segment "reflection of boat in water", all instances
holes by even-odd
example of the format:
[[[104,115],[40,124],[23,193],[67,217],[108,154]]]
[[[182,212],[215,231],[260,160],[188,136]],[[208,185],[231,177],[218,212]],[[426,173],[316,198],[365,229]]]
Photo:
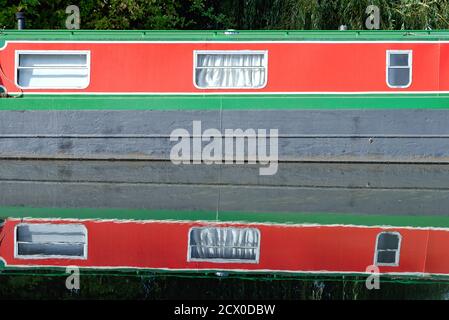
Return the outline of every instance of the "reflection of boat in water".
[[[0,255],[7,266],[55,266],[74,265],[103,268],[144,268],[162,270],[216,270],[359,273],[374,263],[385,273],[449,274],[449,267],[444,248],[449,239],[447,209],[447,176],[444,165],[403,165],[361,164],[368,162],[391,163],[447,163],[449,159],[449,73],[445,58],[449,53],[448,33],[435,31],[399,32],[235,32],[184,32],[2,31],[0,56],[2,95],[0,99],[0,157],[5,158],[0,167],[0,216],[7,218],[1,232]],[[278,129],[279,170],[275,176],[260,176],[256,165],[172,165],[169,160],[172,130],[183,128],[190,131],[193,121],[201,121],[203,129]],[[336,164],[304,163],[300,161],[331,162]],[[20,157],[39,161],[15,161]],[[117,162],[85,160],[131,160]]]
[[[257,166],[239,165],[230,166],[174,165],[168,162],[28,161],[3,160],[0,167],[1,213],[7,218],[1,233],[3,240],[0,246],[0,253],[7,266],[53,266],[76,265],[99,268],[138,268],[158,270],[191,271],[223,270],[253,272],[289,272],[362,273],[377,260],[381,272],[399,274],[447,274],[449,269],[445,256],[445,249],[449,240],[448,188],[444,185],[448,175],[445,165],[280,163],[279,176],[257,177]]]

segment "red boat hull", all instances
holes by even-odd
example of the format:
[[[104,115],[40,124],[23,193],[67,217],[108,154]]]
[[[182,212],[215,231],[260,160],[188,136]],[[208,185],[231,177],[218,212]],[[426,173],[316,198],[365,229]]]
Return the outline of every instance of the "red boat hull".
[[[0,233],[0,256],[5,262],[6,266],[45,267],[76,265],[81,267],[104,268],[136,268],[192,271],[212,270],[286,272],[365,273],[368,266],[374,265],[376,238],[381,231],[397,231],[402,236],[399,266],[379,266],[380,273],[416,274],[449,274],[449,256],[447,250],[449,243],[449,229],[396,227],[381,227],[330,225],[294,225],[221,223],[215,224],[198,222],[154,221],[39,220],[8,219]],[[87,259],[24,259],[14,257],[15,235],[15,226],[24,223],[82,223],[88,230]],[[224,262],[208,262],[188,261],[188,235],[191,227],[212,226],[252,227],[260,231],[260,256],[258,263]]]

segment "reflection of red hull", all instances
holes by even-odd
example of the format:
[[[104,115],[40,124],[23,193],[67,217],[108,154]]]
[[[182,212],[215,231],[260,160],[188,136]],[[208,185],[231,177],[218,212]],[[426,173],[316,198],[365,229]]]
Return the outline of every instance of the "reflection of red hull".
[[[218,42],[167,42],[163,43],[141,42],[137,43],[129,42],[113,43],[101,41],[93,42],[73,41],[75,42],[62,41],[54,43],[36,42],[20,42],[8,41],[0,53],[0,58],[6,76],[10,79],[14,79],[15,55],[16,50],[87,50],[91,52],[91,78],[87,88],[62,90],[54,89],[24,89],[24,92],[77,93],[146,93],[153,94],[182,93],[189,94],[220,93],[294,93],[357,92],[361,93],[380,92],[390,93],[395,91],[416,92],[427,91],[432,92],[449,91],[449,69],[446,64],[449,59],[449,44],[445,42],[406,42],[402,39],[394,42],[371,41],[365,42],[346,42],[339,40],[313,43],[300,41],[293,42],[257,41],[239,43],[222,41]],[[195,50],[268,50],[268,81],[266,86],[260,89],[197,89],[193,82],[193,54]],[[413,81],[409,88],[389,88],[386,82],[386,50],[413,50]],[[19,92],[18,88],[6,80],[2,81],[9,92]]]
[[[343,226],[337,225],[293,225],[251,224],[251,228],[257,228],[260,232],[260,257],[258,263],[229,263],[189,262],[187,258],[188,252],[188,231],[193,226],[210,226],[212,223],[192,222],[130,221],[58,220],[28,220],[33,223],[83,223],[88,231],[87,260],[71,259],[18,259],[14,257],[14,229],[17,224],[25,221],[21,219],[8,219],[0,234],[0,256],[8,266],[55,266],[78,265],[84,267],[113,268],[139,268],[181,270],[211,270],[310,272],[349,272],[354,273],[365,272],[367,267],[373,264],[375,250],[376,238],[380,231],[398,231],[402,236],[399,267],[380,267],[381,273],[416,273],[449,274],[449,257],[447,250],[449,243],[449,229],[428,228]],[[240,227],[249,225],[220,223],[219,226],[229,226]]]

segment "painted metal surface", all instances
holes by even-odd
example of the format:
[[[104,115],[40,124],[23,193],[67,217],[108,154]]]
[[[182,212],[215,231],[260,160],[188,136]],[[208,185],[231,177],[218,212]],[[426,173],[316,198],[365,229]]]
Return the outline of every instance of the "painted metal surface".
[[[78,95],[73,94],[55,95],[38,94],[34,95],[24,95],[17,98],[0,99],[0,110],[12,110],[17,111],[36,110],[156,110],[160,111],[187,110],[321,110],[370,110],[385,109],[389,110],[396,109],[441,109],[445,110],[449,108],[449,94],[423,94],[409,93],[397,95],[390,94],[330,95],[269,95],[265,94],[249,95],[187,95],[124,95],[120,94],[96,95],[83,93]]]
[[[150,222],[82,221],[88,232],[88,248],[87,259],[23,259],[14,257],[14,229],[17,224],[24,221],[11,219],[6,221],[2,231],[3,240],[0,246],[0,255],[8,266],[53,266],[76,265],[84,267],[109,268],[139,268],[181,270],[205,270],[212,269],[243,271],[261,271],[343,273],[364,273],[367,267],[373,264],[374,259],[376,238],[379,233],[386,230],[400,233],[401,238],[399,266],[380,266],[380,272],[385,273],[412,274],[449,274],[449,259],[446,253],[449,237],[449,230],[372,227],[336,226],[318,226],[250,225],[259,230],[261,235],[259,263],[199,262],[188,261],[188,232],[191,227],[212,225],[196,222]],[[220,224],[220,226],[244,227],[240,224]],[[69,223],[72,221],[54,221],[54,223]],[[38,219],[27,222],[42,223]]]
[[[0,158],[82,159],[163,160],[169,161],[172,148],[178,141],[169,141],[172,131],[179,128],[185,129],[192,134],[192,121],[201,121],[202,130],[213,128],[224,131],[226,129],[278,129],[278,161],[341,161],[408,162],[449,162],[449,113],[445,110],[423,110],[419,109],[407,110],[373,110],[285,110],[281,112],[272,110],[205,110],[161,111],[157,110],[133,111],[110,110],[48,111],[1,111],[0,124]],[[246,157],[255,156],[246,151]]]
[[[74,41],[78,40],[83,41],[192,41],[258,41],[262,40],[271,41],[298,41],[302,40],[315,41],[323,41],[328,40],[339,41],[386,41],[390,40],[395,41],[426,41],[449,40],[449,30],[403,30],[399,31],[391,30],[349,30],[345,31],[327,30],[240,30],[231,34],[226,34],[226,30],[213,30],[209,31],[201,30],[125,30],[121,31],[117,30],[8,30],[2,30],[1,39],[18,41],[23,40],[45,41],[46,40],[54,41],[69,40]]]

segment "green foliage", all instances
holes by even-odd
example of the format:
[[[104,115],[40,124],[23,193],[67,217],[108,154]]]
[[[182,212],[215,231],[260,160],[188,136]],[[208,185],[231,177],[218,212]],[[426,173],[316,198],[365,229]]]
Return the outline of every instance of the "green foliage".
[[[27,19],[27,29],[60,29],[65,28],[65,21],[67,17],[65,10],[68,5],[76,5],[80,8],[81,24],[81,29],[162,29],[206,29],[223,28],[228,22],[225,14],[214,11],[213,1],[199,0],[176,1],[170,0],[82,0],[78,1],[56,0],[48,1],[30,0],[14,1],[0,0],[1,9],[0,14],[0,26],[10,29],[17,27],[14,14],[19,11],[25,12]]]
[[[401,0],[393,7],[394,15],[396,19],[398,28],[403,29],[447,29],[449,25],[449,1],[433,0]]]
[[[394,24],[391,18],[391,13],[394,7],[391,5],[391,1],[385,0],[341,0],[338,11],[341,12],[341,18],[340,22],[347,25],[351,29],[359,29],[357,30],[365,29],[365,23],[367,16],[365,12],[366,8],[370,5],[374,5],[378,6],[380,10],[381,20],[381,29],[394,29],[393,24]]]
[[[343,23],[351,29],[365,29],[366,11],[367,5],[376,5],[380,8],[381,20],[381,29],[449,29],[449,0],[81,0],[77,1],[57,0],[24,0],[18,1],[0,0],[0,27],[15,28],[16,24],[14,15],[18,10],[27,14],[27,28],[36,29],[64,29],[66,16],[65,9],[68,5],[75,4],[80,8],[82,29],[259,29],[337,29]]]
[[[219,11],[227,13],[233,28],[242,29],[324,29],[336,30],[342,24],[346,25],[351,29],[365,29],[365,23],[367,16],[365,11],[368,5],[377,5],[380,9],[381,29],[445,29],[449,28],[449,0],[443,0],[320,0],[275,0],[271,1],[261,0],[251,0],[243,1],[229,0],[224,2]]]

